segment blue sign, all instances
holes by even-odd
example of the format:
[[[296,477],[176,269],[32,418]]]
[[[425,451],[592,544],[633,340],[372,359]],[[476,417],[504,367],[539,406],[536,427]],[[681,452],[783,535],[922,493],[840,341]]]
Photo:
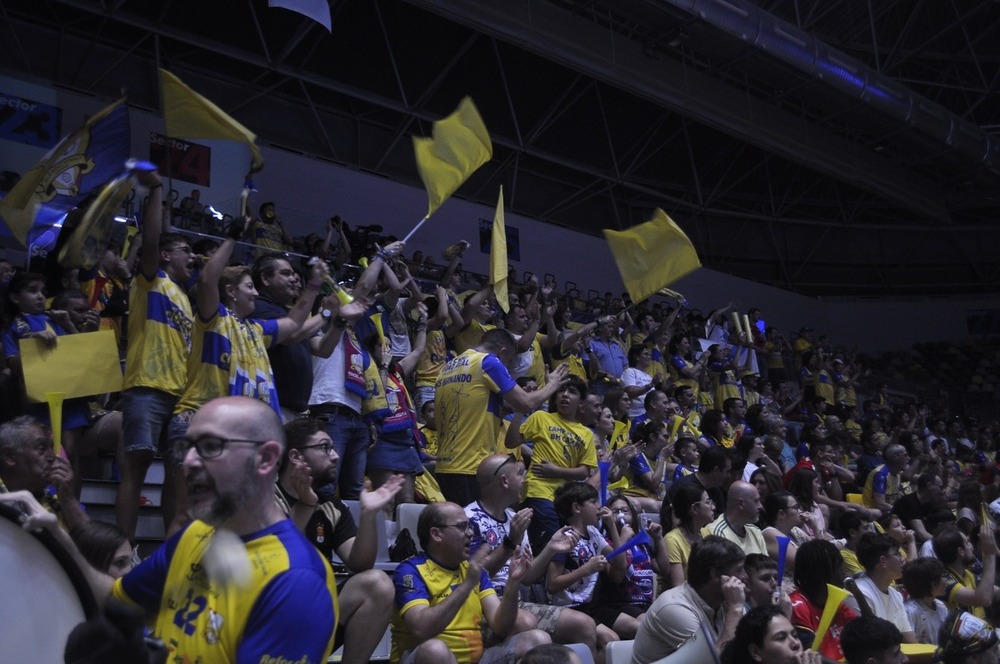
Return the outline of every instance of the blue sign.
[[[54,147],[61,137],[61,111],[58,107],[0,92],[0,138],[47,149]]]

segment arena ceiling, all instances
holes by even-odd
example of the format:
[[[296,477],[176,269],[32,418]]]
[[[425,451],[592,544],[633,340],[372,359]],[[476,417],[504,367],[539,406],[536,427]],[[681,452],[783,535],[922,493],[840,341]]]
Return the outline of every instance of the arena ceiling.
[[[642,222],[661,206],[685,229],[709,268],[808,295],[860,297],[995,295],[1000,277],[1000,107],[997,92],[1000,69],[1000,3],[993,1],[903,0],[603,0],[330,0],[333,34],[309,19],[258,0],[0,0],[0,68],[111,99],[125,89],[133,106],[159,109],[156,67],[167,67],[257,133],[262,142],[416,185],[410,135],[429,133],[430,122],[450,112],[465,94],[474,98],[494,139],[495,156],[459,192],[459,196],[493,206],[498,184],[504,183],[508,207],[519,214],[593,234]]]

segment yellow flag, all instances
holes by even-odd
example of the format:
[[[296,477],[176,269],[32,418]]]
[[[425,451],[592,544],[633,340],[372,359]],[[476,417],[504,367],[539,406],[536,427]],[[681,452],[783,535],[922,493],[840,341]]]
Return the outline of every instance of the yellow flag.
[[[681,229],[661,209],[656,209],[652,220],[623,231],[603,230],[604,234],[625,286],[633,302],[638,303],[700,267],[701,263],[691,242]]]
[[[160,68],[163,109],[167,135],[174,138],[209,139],[235,140],[245,143],[252,153],[252,171],[259,171],[263,166],[263,159],[259,149],[255,144],[256,135],[234,119],[212,102],[193,90],[168,71]]]
[[[419,173],[429,196],[428,217],[461,186],[470,175],[492,157],[492,144],[487,130],[471,98],[465,97],[454,113],[433,124],[433,138],[413,137],[414,150]]]
[[[505,313],[509,311],[507,251],[504,218],[504,200],[501,186],[492,228],[492,233],[490,257],[490,283],[494,285],[494,293],[498,304]]]

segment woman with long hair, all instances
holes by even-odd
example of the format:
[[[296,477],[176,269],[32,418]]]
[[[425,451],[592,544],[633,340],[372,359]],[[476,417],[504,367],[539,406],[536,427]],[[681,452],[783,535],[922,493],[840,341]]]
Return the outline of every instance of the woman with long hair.
[[[664,479],[665,469],[673,450],[673,446],[668,444],[667,428],[664,423],[650,420],[639,425],[634,437],[637,452],[622,469],[621,479],[611,488],[617,489],[637,501],[643,512],[655,512],[659,507],[665,492]]]
[[[821,664],[821,654],[803,648],[794,627],[777,605],[764,605],[752,609],[741,618],[736,628],[734,638],[724,646],[720,657],[722,664],[742,664],[748,660],[762,664]]]
[[[828,513],[825,507],[818,502],[820,487],[819,475],[812,469],[801,467],[793,471],[789,484],[789,491],[798,502],[801,509],[802,519],[801,529],[805,532],[808,540],[817,538],[830,539],[827,527]]]
[[[664,507],[661,511],[661,523],[664,528],[670,527],[673,518],[677,520],[677,526],[671,529],[664,538],[669,562],[669,573],[664,580],[668,588],[683,584],[687,577],[687,565],[692,547],[702,539],[701,530],[715,519],[716,507],[706,491],[699,485],[686,485],[678,489],[674,495],[672,503],[664,502]]]
[[[795,626],[800,639],[805,647],[811,647],[828,597],[828,584],[841,589],[843,584],[844,574],[843,560],[836,546],[825,540],[814,539],[805,543],[798,549],[794,577],[795,589],[788,595],[792,608],[791,623]],[[844,656],[840,644],[840,635],[845,624],[859,615],[845,604],[840,603],[832,622],[818,649],[822,656],[834,660],[843,660]]]
[[[654,599],[654,577],[665,573],[669,564],[661,526],[655,522],[649,522],[645,529],[651,541],[626,550],[627,567],[623,581],[616,585],[608,578],[603,578],[600,586],[599,601],[616,611],[640,619]],[[615,518],[620,541],[626,542],[643,529],[634,502],[619,491],[609,495],[607,504]]]
[[[703,449],[717,445],[724,445],[725,437],[725,416],[722,410],[714,409],[710,409],[703,414],[701,420],[701,434],[699,441]]]

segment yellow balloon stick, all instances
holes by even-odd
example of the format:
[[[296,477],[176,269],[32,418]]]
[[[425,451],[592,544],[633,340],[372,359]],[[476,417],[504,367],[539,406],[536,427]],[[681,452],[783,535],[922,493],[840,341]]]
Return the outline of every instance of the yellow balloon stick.
[[[61,453],[62,413],[62,408],[63,402],[67,394],[66,392],[46,392],[45,397],[48,404],[53,439],[54,453],[58,457]]]
[[[811,649],[814,651],[818,651],[822,642],[826,635],[840,605],[850,594],[847,590],[828,584],[827,583],[828,595],[827,600],[825,604]]]

